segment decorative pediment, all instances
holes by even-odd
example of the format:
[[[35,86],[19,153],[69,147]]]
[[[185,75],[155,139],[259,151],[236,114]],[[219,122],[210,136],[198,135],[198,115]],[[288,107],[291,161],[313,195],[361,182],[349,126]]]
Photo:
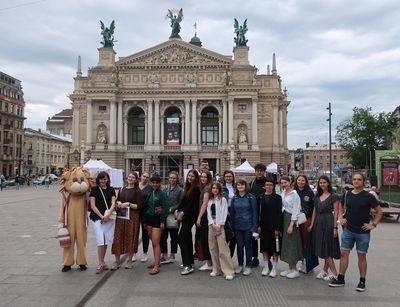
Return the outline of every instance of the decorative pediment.
[[[120,67],[127,66],[148,66],[146,65],[153,66],[188,65],[202,65],[206,64],[225,65],[230,65],[234,62],[228,57],[211,51],[179,40],[169,40],[169,41],[145,50],[127,57],[122,58],[115,64]]]

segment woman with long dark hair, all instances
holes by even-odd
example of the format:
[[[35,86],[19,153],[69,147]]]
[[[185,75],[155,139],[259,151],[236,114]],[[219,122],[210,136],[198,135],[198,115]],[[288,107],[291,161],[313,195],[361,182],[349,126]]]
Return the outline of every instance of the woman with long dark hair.
[[[260,198],[260,217],[259,222],[260,244],[260,251],[263,255],[264,261],[264,267],[262,271],[262,276],[276,277],[277,273],[277,264],[279,256],[282,228],[283,219],[282,210],[282,199],[280,195],[276,194],[275,189],[275,181],[270,178],[266,178],[265,187],[266,192]],[[268,261],[271,257],[273,258],[271,271],[269,270]],[[277,241],[278,239],[278,246],[276,245]]]
[[[317,276],[318,279],[322,279],[330,281],[337,277],[337,272],[333,258],[334,259],[340,259],[340,251],[338,235],[338,227],[336,223],[338,217],[339,203],[339,199],[333,192],[329,178],[326,176],[321,176],[318,180],[317,194],[313,211],[311,223],[307,230],[313,232],[313,236],[312,245],[315,255],[325,260],[324,267],[322,271]],[[330,268],[331,274],[327,273]]]
[[[132,269],[132,259],[134,254],[138,252],[139,227],[140,223],[139,218],[139,213],[143,200],[143,195],[139,187],[138,175],[135,173],[129,173],[127,179],[126,187],[122,188],[117,198],[117,216],[121,216],[125,215],[127,210],[129,210],[129,219],[121,218],[117,217],[116,222],[113,245],[112,246],[112,252],[115,256],[115,261],[112,267],[114,270],[120,268],[120,258],[121,254],[128,254],[128,259],[125,266],[126,269]]]
[[[283,188],[282,195],[283,214],[283,230],[281,256],[281,260],[289,264],[289,269],[280,273],[280,276],[290,278],[297,278],[300,276],[296,266],[297,262],[303,259],[303,252],[300,233],[298,227],[296,227],[296,223],[300,214],[301,208],[301,201],[296,191],[292,187],[292,183],[290,179],[284,176],[280,179],[282,190]]]
[[[192,228],[198,216],[199,210],[200,192],[201,194],[200,188],[199,175],[197,171],[192,169],[188,172],[184,189],[182,200],[175,213],[177,221],[181,221],[181,227],[178,236],[178,241],[181,251],[183,265],[183,269],[180,275],[188,275],[194,271],[193,265],[194,265],[192,232]]]
[[[199,216],[198,216],[196,224],[199,228],[200,240],[200,245],[202,249],[203,259],[198,259],[205,261],[203,265],[199,268],[199,271],[212,271],[212,266],[211,255],[209,250],[208,239],[208,223],[207,216],[206,212],[211,192],[212,176],[209,171],[203,171],[200,176],[200,187],[201,191],[200,198]]]
[[[113,244],[115,225],[115,220],[110,218],[115,208],[115,203],[116,199],[115,190],[110,185],[110,177],[105,171],[99,173],[96,179],[96,187],[92,188],[90,195],[90,201],[91,211],[90,216],[94,229],[96,237],[98,256],[98,260],[99,262],[96,268],[96,274],[100,274],[103,270],[107,270],[109,269],[104,260],[106,254],[107,246]]]
[[[231,202],[235,194],[235,177],[233,171],[229,170],[225,170],[223,174],[222,185],[223,183],[222,189],[224,198],[227,200],[228,204],[228,215],[230,215],[231,208]],[[236,240],[234,236],[230,239],[229,244],[230,253],[231,257],[233,257],[236,245]],[[227,217],[230,218],[230,216]]]
[[[299,196],[301,201],[301,211],[306,215],[307,221],[299,226],[302,241],[303,251],[303,256],[302,265],[299,270],[304,273],[308,273],[312,271],[318,264],[318,258],[312,253],[311,244],[311,235],[307,230],[311,223],[311,218],[314,206],[314,193],[310,188],[307,176],[303,175],[299,175],[296,179],[294,184],[294,188]]]

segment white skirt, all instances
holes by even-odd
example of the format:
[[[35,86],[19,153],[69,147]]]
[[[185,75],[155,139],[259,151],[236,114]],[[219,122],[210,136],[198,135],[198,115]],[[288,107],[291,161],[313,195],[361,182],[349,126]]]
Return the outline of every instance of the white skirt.
[[[111,220],[102,223],[101,219],[96,221],[92,223],[95,233],[97,246],[112,245],[114,237],[115,224],[115,220]]]

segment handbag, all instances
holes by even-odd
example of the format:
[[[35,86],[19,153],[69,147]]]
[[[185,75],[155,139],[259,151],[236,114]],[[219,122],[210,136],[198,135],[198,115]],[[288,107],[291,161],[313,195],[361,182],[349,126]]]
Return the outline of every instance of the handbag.
[[[63,248],[67,248],[71,246],[71,241],[69,232],[67,228],[65,227],[63,227],[58,229],[58,233],[57,237],[59,241],[60,247]]]
[[[297,224],[297,227],[302,224],[303,224],[307,221],[307,217],[306,217],[305,213],[301,212],[298,217],[296,224]]]
[[[115,220],[117,215],[115,210],[114,209],[112,213],[110,210],[106,200],[101,188],[99,187],[101,193],[103,197],[103,199],[107,208],[105,211],[105,215],[109,215],[109,219],[111,220]],[[111,212],[111,214],[109,213]]]
[[[225,236],[226,242],[230,242],[233,239],[234,235],[233,230],[231,224],[229,215],[227,215],[227,216],[224,227],[225,232]]]
[[[174,214],[169,214],[166,220],[166,225],[168,229],[179,229],[180,223],[175,219]]]

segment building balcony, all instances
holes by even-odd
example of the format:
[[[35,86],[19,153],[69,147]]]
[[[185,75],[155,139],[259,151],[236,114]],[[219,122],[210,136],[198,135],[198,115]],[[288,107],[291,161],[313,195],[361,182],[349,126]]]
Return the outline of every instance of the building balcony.
[[[4,124],[3,127],[4,130],[11,130],[12,126],[11,128],[11,125],[7,124]]]
[[[217,146],[219,145],[201,145],[201,151],[204,152],[217,152],[219,147]]]
[[[181,145],[164,145],[163,148],[164,151],[168,151],[179,152],[181,151]]]
[[[127,150],[130,151],[144,151],[144,145],[127,145]]]

